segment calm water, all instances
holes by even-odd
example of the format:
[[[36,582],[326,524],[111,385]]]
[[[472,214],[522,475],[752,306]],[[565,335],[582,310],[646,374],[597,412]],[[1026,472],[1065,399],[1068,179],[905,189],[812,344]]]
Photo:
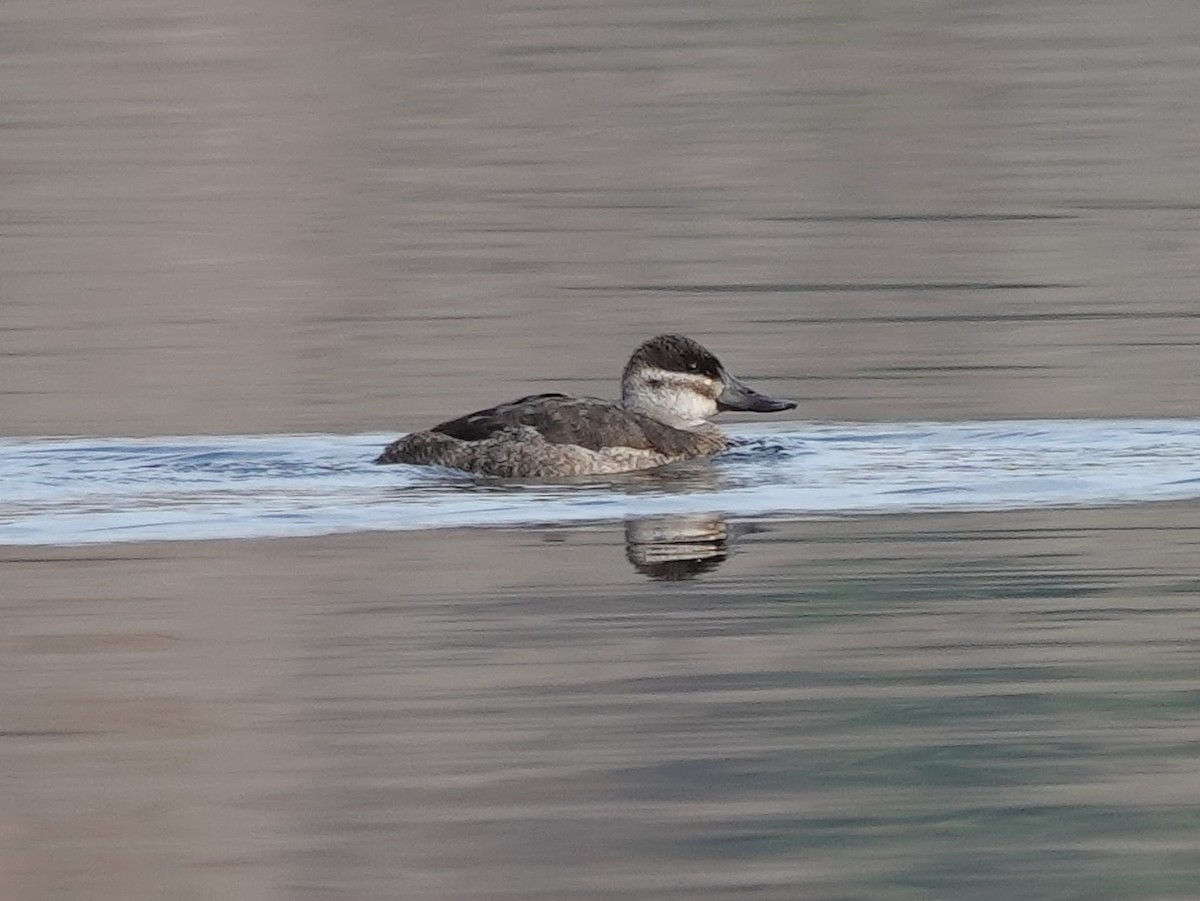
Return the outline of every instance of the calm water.
[[[24,901],[585,901],[1200,900],[1200,452],[1200,247],[1200,3],[1147,1],[471,0],[462,3],[125,0],[0,3],[0,118],[5,176],[0,210],[0,898]],[[625,358],[642,339],[665,330],[694,335],[757,388],[798,400],[797,421],[735,422],[741,446],[714,463],[582,485],[520,486],[368,463],[385,440],[466,410],[549,389],[612,396]]]
[[[418,531],[299,540],[202,542],[4,550],[4,682],[4,869],[14,897],[197,897],[562,899],[919,898],[1193,898],[1200,872],[1200,709],[1197,508],[1195,502],[1114,508],[886,516],[732,525],[697,518],[612,527]]]

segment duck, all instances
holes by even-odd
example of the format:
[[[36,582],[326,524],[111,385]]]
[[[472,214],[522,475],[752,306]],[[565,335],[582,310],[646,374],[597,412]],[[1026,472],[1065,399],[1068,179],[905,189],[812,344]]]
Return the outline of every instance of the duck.
[[[708,420],[723,410],[768,413],[794,409],[796,402],[763,394],[735,378],[710,351],[689,336],[664,333],[643,342],[632,354],[622,372],[620,401],[555,393],[534,394],[443,422],[428,430],[411,433],[389,444],[374,462],[378,464],[403,464],[446,467],[485,476],[515,479],[552,479],[647,470],[682,461],[711,457],[727,448],[729,437]]]

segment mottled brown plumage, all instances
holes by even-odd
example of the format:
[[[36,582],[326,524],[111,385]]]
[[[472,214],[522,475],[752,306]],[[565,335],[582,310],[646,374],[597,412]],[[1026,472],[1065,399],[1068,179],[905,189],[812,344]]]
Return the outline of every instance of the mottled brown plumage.
[[[465,441],[486,440],[505,430],[523,426],[533,427],[545,441],[553,444],[574,445],[596,451],[609,447],[626,447],[638,450],[653,450],[669,455],[686,455],[694,445],[694,432],[667,425],[648,416],[602,399],[549,393],[529,396],[437,425],[432,430]]]
[[[719,453],[728,443],[723,433],[706,420],[720,409],[740,409],[767,412],[795,407],[794,403],[766,397],[741,384],[724,370],[717,358],[693,340],[679,335],[661,335],[640,345],[623,371],[621,403],[554,393],[533,395],[444,422],[427,431],[410,434],[389,445],[375,462],[449,466],[496,477],[542,478],[631,471]]]

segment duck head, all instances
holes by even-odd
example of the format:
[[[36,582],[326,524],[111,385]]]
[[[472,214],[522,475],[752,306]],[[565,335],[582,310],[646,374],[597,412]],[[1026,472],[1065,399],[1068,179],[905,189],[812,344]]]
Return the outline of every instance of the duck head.
[[[795,408],[796,402],[765,395],[746,385],[725,370],[718,358],[697,342],[683,335],[665,334],[646,341],[634,352],[624,370],[622,378],[622,402],[624,406],[667,423],[693,427],[701,425],[720,411],[776,412]]]

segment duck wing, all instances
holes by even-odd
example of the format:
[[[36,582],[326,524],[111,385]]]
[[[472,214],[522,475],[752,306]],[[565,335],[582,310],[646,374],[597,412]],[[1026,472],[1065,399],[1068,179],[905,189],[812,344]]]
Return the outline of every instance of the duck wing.
[[[626,409],[614,402],[593,398],[577,398],[555,392],[523,397],[508,403],[472,413],[437,425],[431,430],[465,441],[484,440],[506,430],[524,426],[533,427],[548,443],[573,445],[595,450],[614,447],[667,451],[687,437],[686,433]]]

